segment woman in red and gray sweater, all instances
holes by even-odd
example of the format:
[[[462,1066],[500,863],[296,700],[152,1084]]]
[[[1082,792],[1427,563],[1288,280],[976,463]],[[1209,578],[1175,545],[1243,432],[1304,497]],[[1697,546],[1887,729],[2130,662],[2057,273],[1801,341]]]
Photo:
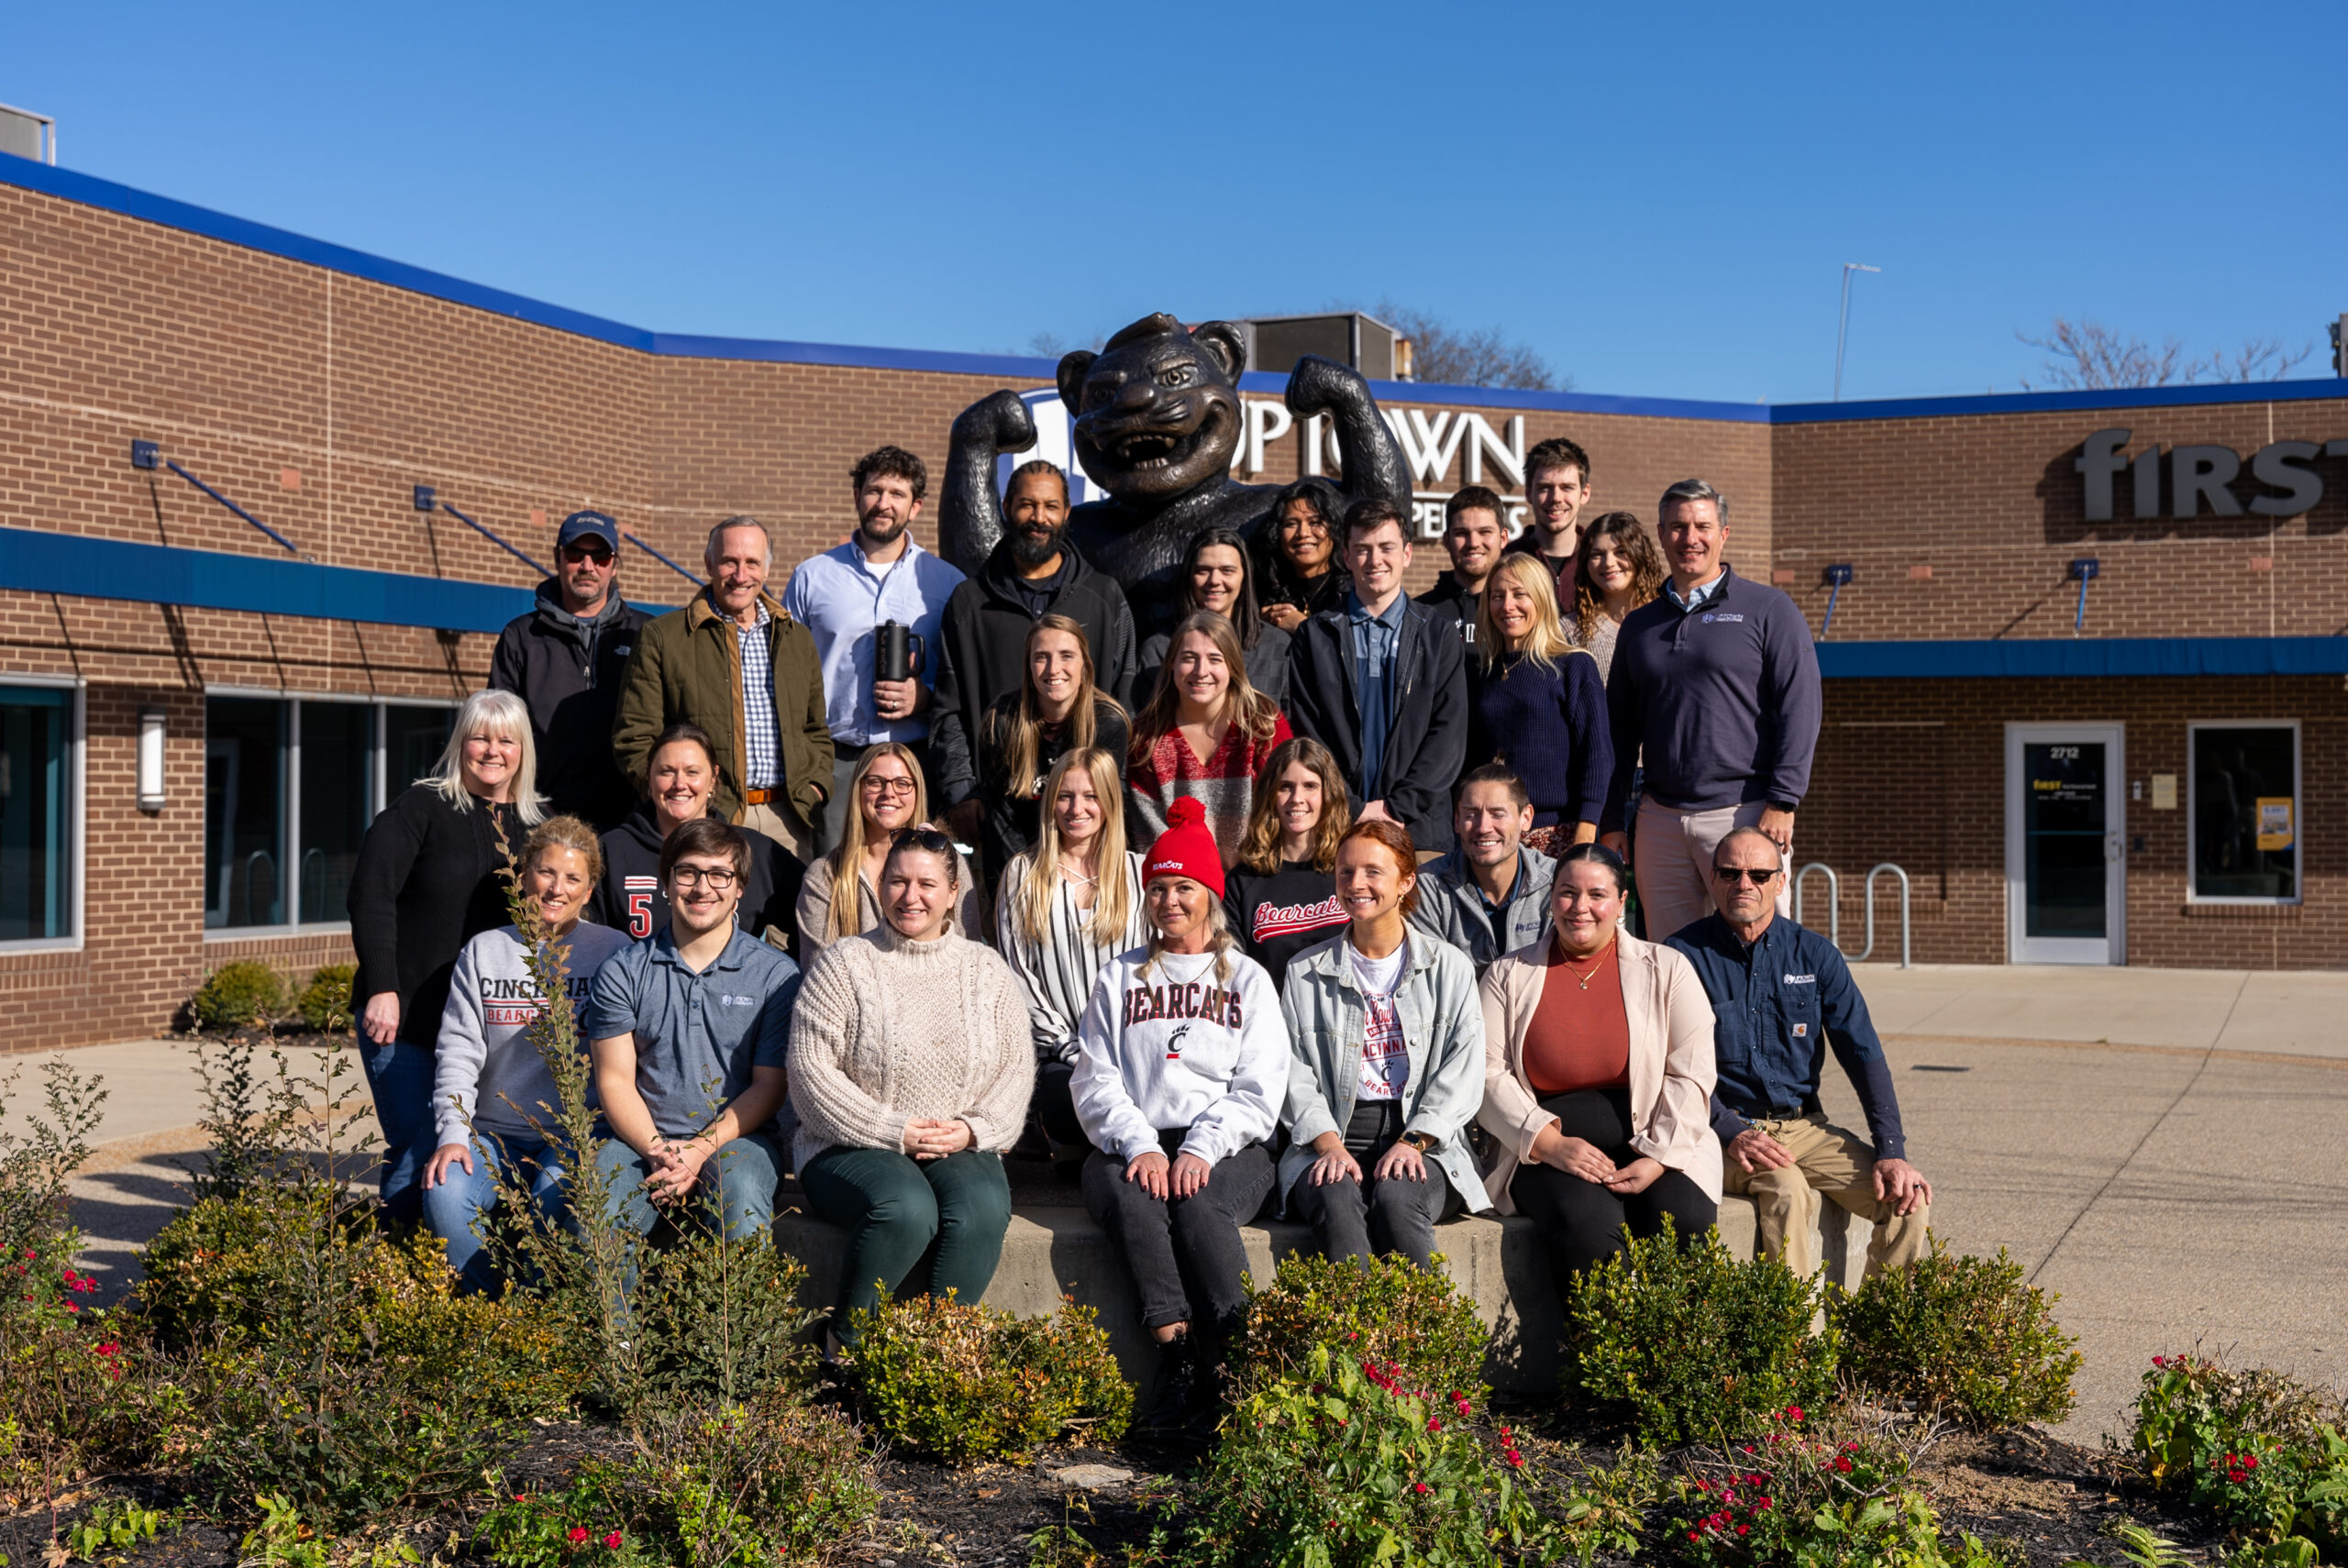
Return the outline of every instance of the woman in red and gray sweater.
[[[1289,723],[1272,701],[1249,685],[1241,649],[1230,623],[1218,613],[1202,611],[1188,615],[1176,628],[1154,692],[1133,723],[1126,778],[1139,839],[1153,839],[1168,828],[1170,805],[1178,799],[1196,799],[1225,867],[1236,859],[1246,830],[1256,784],[1274,749],[1291,737]]]

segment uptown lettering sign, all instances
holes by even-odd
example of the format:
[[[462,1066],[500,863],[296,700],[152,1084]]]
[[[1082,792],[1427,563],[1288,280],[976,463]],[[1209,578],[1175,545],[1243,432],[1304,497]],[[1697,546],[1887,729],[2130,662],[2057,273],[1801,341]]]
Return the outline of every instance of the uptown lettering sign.
[[[1523,416],[1511,416],[1498,431],[1482,414],[1471,411],[1380,408],[1380,412],[1411,469],[1413,485],[1413,529],[1422,539],[1438,539],[1444,531],[1444,507],[1453,491],[1463,484],[1487,484],[1502,492],[1503,522],[1512,538],[1525,527],[1529,506],[1522,494],[1508,493],[1524,485],[1525,433]],[[1295,420],[1278,400],[1245,398],[1246,433],[1233,471],[1251,476],[1264,471],[1266,446],[1291,435]],[[1317,415],[1305,421],[1301,436],[1301,472],[1307,476],[1336,472],[1338,465],[1335,434],[1329,421]],[[1464,470],[1464,478],[1453,484],[1454,470]]]
[[[2243,462],[2234,448],[2213,445],[2185,445],[2164,450],[2156,443],[2132,458],[2126,454],[2132,432],[2121,426],[2096,431],[2086,439],[2073,468],[2082,476],[2086,521],[2107,522],[2115,518],[2115,476],[2130,474],[2133,516],[2139,519],[2244,516],[2292,517],[2310,512],[2324,497],[2324,479],[2311,465],[2316,457],[2348,458],[2348,438],[2321,443],[2298,440],[2274,441],[2253,453],[2249,465],[2251,483],[2282,493],[2240,493]]]

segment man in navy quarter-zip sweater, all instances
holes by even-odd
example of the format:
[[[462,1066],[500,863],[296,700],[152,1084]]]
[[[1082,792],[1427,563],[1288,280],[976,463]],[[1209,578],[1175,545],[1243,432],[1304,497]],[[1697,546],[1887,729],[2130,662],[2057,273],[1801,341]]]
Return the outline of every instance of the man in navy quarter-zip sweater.
[[[1718,845],[1733,828],[1756,827],[1790,863],[1794,816],[1807,790],[1821,719],[1821,680],[1813,641],[1803,615],[1785,592],[1736,574],[1722,558],[1728,535],[1727,501],[1710,483],[1691,479],[1669,487],[1658,506],[1658,532],[1671,575],[1663,593],[1623,620],[1607,689],[1616,768],[1602,824],[1604,843],[1621,854],[1625,846],[1622,812],[1635,766],[1645,765],[1644,789],[1635,824],[1634,868],[1648,940],[1663,942],[1712,910],[1712,858]],[[1790,918],[1790,887],[1777,888],[1778,914]]]

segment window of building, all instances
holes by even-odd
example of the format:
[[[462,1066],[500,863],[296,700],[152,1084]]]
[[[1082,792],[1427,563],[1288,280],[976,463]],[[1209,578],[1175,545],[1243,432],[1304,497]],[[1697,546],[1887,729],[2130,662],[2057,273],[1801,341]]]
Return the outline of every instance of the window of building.
[[[216,694],[207,698],[205,755],[205,924],[211,931],[347,922],[349,890],[363,834],[389,796],[428,769],[446,742],[454,715],[449,706]]]
[[[2298,724],[2289,721],[2260,722],[2202,722],[2188,725],[2189,773],[2188,831],[2191,898],[2199,901],[2298,903],[2301,897],[2302,836]]]
[[[74,885],[76,691],[66,689],[0,685],[0,944],[61,943],[75,936]]]

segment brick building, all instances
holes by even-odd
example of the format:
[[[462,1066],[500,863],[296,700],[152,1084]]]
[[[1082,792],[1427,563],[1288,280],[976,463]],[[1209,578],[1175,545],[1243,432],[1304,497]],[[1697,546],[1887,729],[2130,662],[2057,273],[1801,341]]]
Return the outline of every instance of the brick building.
[[[0,1043],[19,1047],[124,1037],[163,1028],[208,966],[256,955],[295,973],[349,954],[341,889],[366,820],[438,752],[453,703],[483,682],[495,628],[526,606],[552,521],[582,505],[611,512],[646,548],[626,552],[621,591],[642,602],[677,604],[692,588],[653,555],[692,565],[711,521],[748,511],[776,528],[779,569],[846,536],[854,458],[891,440],[941,464],[952,415],[993,388],[1048,389],[1049,360],[665,336],[589,317],[32,162],[0,158]],[[2348,382],[1774,407],[1378,383],[1430,513],[1472,478],[1521,496],[1521,453],[1545,436],[1569,434],[1591,451],[1598,505],[1642,513],[1669,481],[1700,473],[1733,499],[1731,560],[1795,592],[1823,636],[1827,724],[1796,848],[1837,871],[1854,951],[1867,868],[1891,861],[1910,877],[1916,959],[2311,966],[2348,962]],[[1304,435],[1274,411],[1282,378],[1249,374],[1242,392],[1264,405],[1242,474],[1274,482],[1301,471]],[[1877,885],[1878,957],[1898,941],[1889,878]],[[1811,923],[1824,923],[1825,879],[1806,887]],[[1441,552],[1423,543],[1417,572],[1431,580]]]

